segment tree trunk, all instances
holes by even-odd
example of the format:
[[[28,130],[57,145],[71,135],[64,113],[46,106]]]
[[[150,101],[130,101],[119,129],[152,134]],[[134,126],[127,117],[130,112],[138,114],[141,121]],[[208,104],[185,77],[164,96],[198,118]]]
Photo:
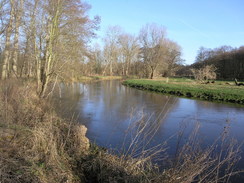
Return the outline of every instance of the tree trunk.
[[[40,75],[41,83],[40,94],[39,92],[40,97],[45,97],[48,85],[51,79],[55,72],[55,53],[54,48],[57,42],[57,38],[59,33],[59,29],[60,17],[62,12],[63,2],[62,0],[58,0],[55,9],[56,7],[54,14],[50,16],[53,16],[49,25],[49,33],[46,39],[46,50],[44,63],[42,67],[43,71],[41,69]]]
[[[150,79],[153,79],[154,75],[154,69],[152,67],[151,70]]]
[[[18,76],[17,71],[18,54],[19,48],[19,30],[22,13],[23,1],[24,0],[20,0],[20,5],[19,10],[15,10],[17,11],[15,19],[15,28],[14,45],[13,62],[13,72],[16,77]]]
[[[150,79],[153,79],[154,74],[153,70],[150,75]]]
[[[128,60],[128,59],[127,57],[125,68],[125,76],[129,75],[128,74],[130,63]]]
[[[113,70],[112,63],[113,63],[111,59],[110,64],[110,76],[114,75],[113,74]]]
[[[5,48],[3,55],[4,59],[3,61],[2,74],[2,79],[4,79],[8,78],[9,74],[9,69],[8,69],[10,62],[9,64],[10,60],[10,40],[12,29],[12,24],[14,16],[13,5],[13,0],[10,0],[11,7],[10,14],[10,18],[9,23],[7,27],[6,33]]]

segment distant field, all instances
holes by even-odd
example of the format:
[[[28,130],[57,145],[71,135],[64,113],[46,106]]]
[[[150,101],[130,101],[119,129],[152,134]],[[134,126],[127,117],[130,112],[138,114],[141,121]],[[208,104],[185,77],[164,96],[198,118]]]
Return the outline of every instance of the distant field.
[[[244,86],[235,86],[235,82],[225,81],[215,81],[215,83],[207,84],[201,84],[192,79],[180,78],[170,78],[167,83],[167,78],[159,78],[154,80],[144,79],[139,79],[127,80],[122,83],[128,86],[137,88],[139,89],[152,91],[180,96],[197,98],[205,100],[229,102],[233,103],[244,104]]]

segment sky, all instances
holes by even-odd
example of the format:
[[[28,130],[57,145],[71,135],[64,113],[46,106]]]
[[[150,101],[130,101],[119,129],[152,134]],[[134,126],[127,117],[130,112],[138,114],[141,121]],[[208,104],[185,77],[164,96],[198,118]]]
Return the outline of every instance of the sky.
[[[154,23],[166,27],[168,38],[178,43],[182,48],[183,58],[186,64],[190,64],[194,62],[199,47],[214,48],[224,45],[235,47],[239,47],[244,45],[244,0],[86,0],[92,7],[89,13],[90,17],[97,15],[101,17],[100,30],[97,32],[98,36],[97,42],[99,43],[104,35],[109,26],[118,26],[122,27],[124,31],[134,35],[138,35],[141,28],[148,23]]]

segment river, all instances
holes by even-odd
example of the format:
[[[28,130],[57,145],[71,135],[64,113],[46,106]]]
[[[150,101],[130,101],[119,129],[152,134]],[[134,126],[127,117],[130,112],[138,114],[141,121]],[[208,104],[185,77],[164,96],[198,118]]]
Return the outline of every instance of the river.
[[[171,155],[175,153],[179,140],[178,136],[179,132],[183,132],[180,142],[184,143],[193,129],[198,125],[201,125],[198,133],[203,147],[210,144],[223,133],[224,130],[228,129],[230,135],[236,139],[241,143],[244,138],[244,107],[239,105],[217,103],[211,102],[177,97],[139,90],[124,86],[116,79],[111,81],[102,81],[87,83],[77,83],[68,85],[62,84],[59,87],[60,90],[54,98],[56,108],[59,114],[64,118],[72,118],[85,125],[88,129],[87,135],[90,140],[100,146],[121,151],[128,148],[133,134],[137,128],[138,121],[142,121],[147,125],[144,132],[151,134],[146,137],[140,138],[149,141],[148,146],[151,147],[168,140],[167,146],[169,147],[167,151]],[[244,168],[244,161],[240,160],[239,167]],[[151,133],[154,129],[155,133]]]

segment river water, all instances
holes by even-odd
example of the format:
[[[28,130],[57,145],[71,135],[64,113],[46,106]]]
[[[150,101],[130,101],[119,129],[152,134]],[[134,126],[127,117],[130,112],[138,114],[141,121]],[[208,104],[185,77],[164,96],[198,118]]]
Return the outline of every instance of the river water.
[[[201,145],[206,146],[210,144],[223,133],[224,130],[228,129],[230,135],[236,139],[241,143],[244,139],[244,107],[240,105],[216,103],[205,101],[176,97],[143,91],[128,87],[122,85],[120,81],[113,80],[111,81],[103,81],[88,83],[78,83],[67,85],[61,83],[59,93],[54,97],[55,105],[59,114],[65,118],[72,118],[85,125],[88,129],[87,135],[90,140],[101,146],[119,151],[123,150],[129,147],[133,134],[138,130],[139,122],[143,121],[145,132],[149,135],[141,137],[149,147],[154,146],[167,140],[168,152],[171,155],[175,153],[177,144],[179,143],[179,132],[184,132],[180,139],[183,144],[192,130],[198,125],[201,125],[198,134],[201,140]],[[244,168],[244,161],[241,159],[239,167]]]

